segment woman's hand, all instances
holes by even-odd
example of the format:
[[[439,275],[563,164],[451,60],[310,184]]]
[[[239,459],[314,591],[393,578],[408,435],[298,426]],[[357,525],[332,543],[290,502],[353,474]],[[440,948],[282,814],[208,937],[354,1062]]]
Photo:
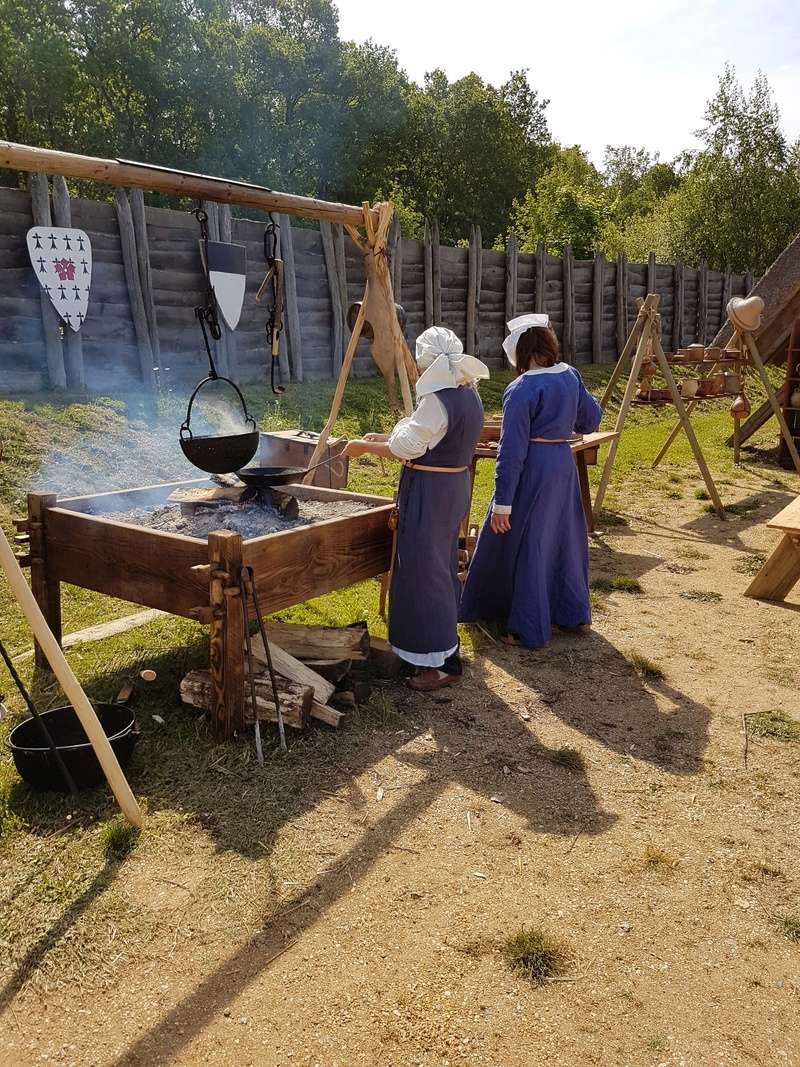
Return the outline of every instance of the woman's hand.
[[[510,514],[500,514],[493,512],[490,521],[490,527],[494,533],[499,534],[509,533],[511,529]]]

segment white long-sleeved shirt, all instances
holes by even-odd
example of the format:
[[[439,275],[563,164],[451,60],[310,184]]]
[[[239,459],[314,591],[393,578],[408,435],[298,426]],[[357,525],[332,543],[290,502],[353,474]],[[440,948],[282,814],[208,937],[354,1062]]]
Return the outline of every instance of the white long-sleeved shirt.
[[[414,412],[398,422],[390,434],[387,442],[391,451],[398,459],[412,461],[439,444],[445,435],[448,425],[447,412],[435,393],[424,395]]]

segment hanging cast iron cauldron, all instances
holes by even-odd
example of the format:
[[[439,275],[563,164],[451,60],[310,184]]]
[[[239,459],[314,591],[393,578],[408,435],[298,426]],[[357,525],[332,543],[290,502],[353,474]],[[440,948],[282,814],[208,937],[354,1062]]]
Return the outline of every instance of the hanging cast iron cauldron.
[[[208,336],[209,331],[214,340],[219,340],[222,334],[217,313],[217,303],[213,287],[206,273],[207,285],[205,303],[195,308],[195,313],[201,328],[210,370],[210,374],[196,386],[189,400],[186,419],[180,428],[179,438],[182,451],[190,463],[204,471],[217,474],[231,473],[250,463],[258,448],[259,434],[254,418],[249,414],[242,392],[232,380],[217,373]],[[211,381],[226,381],[235,391],[241,404],[245,423],[250,425],[251,429],[241,433],[195,436],[191,429],[191,416],[193,404],[199,391]],[[207,242],[208,236],[206,213],[198,208],[195,213],[200,224],[202,239]]]

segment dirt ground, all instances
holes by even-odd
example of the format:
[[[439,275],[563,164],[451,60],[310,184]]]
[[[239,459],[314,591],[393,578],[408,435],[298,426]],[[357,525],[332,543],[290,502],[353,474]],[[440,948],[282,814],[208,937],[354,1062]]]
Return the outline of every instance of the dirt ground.
[[[150,827],[129,856],[98,862],[94,880],[60,911],[56,942],[73,940],[71,954],[35,982],[23,978],[55,941],[35,942],[1,993],[4,1065],[159,1065],[530,1067],[535,1064],[701,1065],[800,1064],[800,946],[779,924],[797,906],[800,745],[751,737],[745,766],[743,713],[796,709],[798,597],[779,607],[743,598],[755,560],[778,540],[763,524],[794,495],[761,475],[740,473],[724,494],[739,506],[723,523],[695,499],[636,496],[592,542],[592,578],[626,575],[640,580],[643,592],[606,592],[591,637],[559,636],[541,652],[507,649],[477,632],[463,687],[429,698],[395,685],[378,692],[360,730],[304,741],[272,794],[260,791],[249,772],[220,763],[219,788],[207,811],[186,810],[167,821],[153,795]],[[545,929],[568,945],[571,961],[560,979],[535,986],[508,970],[499,946],[521,926]],[[647,681],[629,660],[637,652],[661,667],[665,678]],[[79,942],[89,912],[94,920],[85,949]]]

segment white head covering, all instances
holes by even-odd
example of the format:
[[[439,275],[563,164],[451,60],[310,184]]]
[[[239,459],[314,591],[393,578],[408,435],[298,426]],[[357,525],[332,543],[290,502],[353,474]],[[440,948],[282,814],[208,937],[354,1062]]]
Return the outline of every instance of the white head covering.
[[[491,376],[486,365],[475,357],[464,353],[462,343],[452,330],[440,326],[434,326],[427,329],[416,339],[416,362],[422,373],[416,384],[416,392],[419,397],[445,389],[472,383],[480,379],[487,379]]]
[[[503,342],[503,349],[510,364],[516,367],[516,347],[519,339],[530,327],[548,327],[550,323],[549,316],[543,313],[531,313],[519,316],[508,322],[507,326],[510,332]]]

